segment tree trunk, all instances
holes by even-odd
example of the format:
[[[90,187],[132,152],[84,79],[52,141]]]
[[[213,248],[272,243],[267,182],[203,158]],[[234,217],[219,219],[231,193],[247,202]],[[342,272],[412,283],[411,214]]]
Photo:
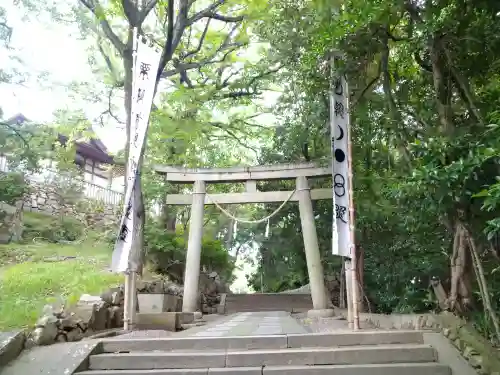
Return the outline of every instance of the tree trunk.
[[[448,302],[448,307],[450,310],[454,310],[461,314],[463,314],[471,303],[472,299],[472,287],[471,276],[472,278],[471,256],[467,249],[468,245],[465,231],[463,226],[459,221],[455,227],[455,236],[453,246],[453,253],[450,260],[451,274],[451,284]]]
[[[496,338],[500,343],[500,325],[498,317],[495,311],[492,306],[489,291],[480,257],[476,247],[475,242],[472,236],[466,228],[464,228],[464,236],[466,236],[468,241],[473,263],[481,293],[486,314],[488,314],[492,321],[494,327]]]
[[[454,129],[452,119],[451,96],[451,91],[450,86],[447,81],[445,64],[443,60],[441,48],[441,41],[439,36],[434,35],[429,40],[428,46],[429,48],[433,79],[437,108],[441,125],[441,130],[443,134],[451,134]]]

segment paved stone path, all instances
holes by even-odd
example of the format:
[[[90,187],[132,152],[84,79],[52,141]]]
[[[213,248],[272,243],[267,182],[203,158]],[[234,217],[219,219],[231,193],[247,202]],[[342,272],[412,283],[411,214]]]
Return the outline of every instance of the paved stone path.
[[[205,326],[193,328],[180,333],[180,336],[201,337],[247,336],[307,333],[306,329],[286,312],[282,311],[275,311],[271,312],[253,312],[237,313],[211,323]]]
[[[212,337],[235,336],[275,335],[280,334],[307,333],[307,330],[286,312],[282,311],[274,312],[253,312],[239,313],[228,316],[222,316],[204,326],[196,327],[180,332],[148,336],[144,331],[137,331],[135,337]],[[70,375],[96,345],[99,340],[86,340],[80,342],[56,344],[49,346],[36,347],[23,353],[15,361],[5,368],[0,370],[0,375]],[[126,334],[117,338],[127,338]]]
[[[60,343],[48,346],[39,346],[23,352],[20,356],[6,367],[0,369],[0,375],[71,375],[77,368],[87,357],[97,344],[98,340],[83,341],[68,343]]]

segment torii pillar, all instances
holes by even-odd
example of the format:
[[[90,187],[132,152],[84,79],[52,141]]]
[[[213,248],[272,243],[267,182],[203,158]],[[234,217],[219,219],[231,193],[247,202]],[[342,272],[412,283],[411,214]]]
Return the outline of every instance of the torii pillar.
[[[205,187],[205,182],[197,179],[194,183],[189,231],[184,278],[184,286],[182,312],[196,312],[197,308],[200,267],[203,230],[203,224],[205,197],[206,192]]]
[[[299,208],[304,245],[310,285],[312,302],[313,302],[313,309],[308,312],[308,317],[330,317],[334,315],[334,310],[330,308],[327,296],[324,280],[324,276],[319,249],[318,241],[314,217],[310,190],[306,176],[299,176],[296,180],[296,187],[299,203]]]

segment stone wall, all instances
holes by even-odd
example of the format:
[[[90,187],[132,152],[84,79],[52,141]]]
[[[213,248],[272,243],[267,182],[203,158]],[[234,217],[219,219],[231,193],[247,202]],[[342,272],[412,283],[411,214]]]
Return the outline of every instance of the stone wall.
[[[90,226],[101,226],[116,225],[120,218],[122,207],[119,205],[107,204],[99,200],[87,198],[76,188],[66,187],[62,188],[53,184],[30,182],[29,184],[30,192],[24,196],[24,211],[37,212],[57,216],[72,216],[84,222]]]
[[[500,349],[492,346],[490,342],[483,337],[471,324],[449,312],[443,312],[439,314],[393,314],[387,315],[381,314],[359,313],[360,323],[365,323],[371,328],[379,329],[414,330],[421,330],[441,332],[460,353],[461,355],[478,374],[485,375],[500,375]],[[336,315],[347,319],[347,310],[335,308]]]

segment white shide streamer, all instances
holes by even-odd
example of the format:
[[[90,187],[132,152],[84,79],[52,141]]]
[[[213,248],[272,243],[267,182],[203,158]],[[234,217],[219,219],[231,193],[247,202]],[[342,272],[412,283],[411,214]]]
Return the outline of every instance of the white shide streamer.
[[[139,165],[148,128],[149,118],[155,90],[156,76],[161,55],[161,52],[151,45],[147,39],[139,37],[137,41],[132,80],[131,126],[127,174],[127,188],[125,194],[123,215],[120,223],[119,232],[113,252],[111,270],[115,272],[139,271],[140,263],[140,249],[136,247],[133,252],[133,247],[140,230],[136,204],[139,190],[135,188],[139,182],[137,178]]]
[[[345,77],[337,75],[333,78],[332,91],[330,95],[330,119],[332,142],[332,167],[333,189],[333,197],[332,254],[350,258],[352,249],[351,245],[349,207],[350,203],[349,174],[349,126],[348,89]]]

